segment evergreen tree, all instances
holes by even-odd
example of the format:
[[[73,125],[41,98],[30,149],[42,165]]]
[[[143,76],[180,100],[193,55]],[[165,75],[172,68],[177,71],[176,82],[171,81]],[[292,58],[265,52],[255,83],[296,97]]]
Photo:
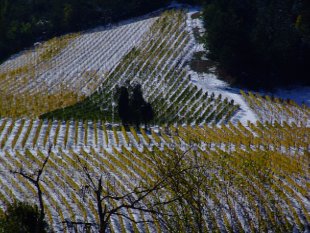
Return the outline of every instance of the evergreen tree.
[[[143,97],[143,94],[141,89],[141,85],[138,84],[133,87],[132,93],[130,106],[132,115],[132,123],[136,125],[137,129],[142,121],[142,109],[143,107],[146,103]]]
[[[122,122],[124,125],[128,125],[131,121],[131,114],[132,116],[131,109],[129,103],[129,95],[128,91],[126,87],[121,87],[120,90],[120,95],[118,103],[118,110],[119,116],[122,121]]]
[[[145,128],[147,128],[147,124],[151,121],[153,120],[154,116],[154,114],[153,109],[150,103],[147,103],[143,106],[142,107],[141,112],[142,110],[142,115],[143,123],[145,124]]]
[[[138,129],[140,125],[142,123],[144,123],[146,127],[147,125],[153,118],[154,116],[153,110],[151,104],[146,102],[144,99],[142,90],[140,85],[137,84],[132,87],[130,85],[128,88],[123,86],[119,89],[118,110],[119,116],[122,121],[122,123],[126,126],[130,124],[135,125]]]
[[[0,216],[0,233],[43,233],[47,232],[47,225],[45,221],[40,221],[40,213],[37,207],[32,206],[26,203],[18,202],[9,205],[5,213]]]

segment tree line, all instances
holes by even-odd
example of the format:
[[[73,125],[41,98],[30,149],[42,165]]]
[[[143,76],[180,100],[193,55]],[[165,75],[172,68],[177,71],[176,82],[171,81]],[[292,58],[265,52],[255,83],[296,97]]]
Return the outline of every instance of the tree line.
[[[308,76],[310,64],[310,2],[306,0],[247,0],[243,1],[239,0],[205,0],[204,21],[207,32],[204,39],[205,45],[210,51],[210,57],[214,60],[219,62],[221,71],[228,77],[231,76],[235,83],[252,87],[273,87],[281,85],[294,84],[309,84],[309,78]]]

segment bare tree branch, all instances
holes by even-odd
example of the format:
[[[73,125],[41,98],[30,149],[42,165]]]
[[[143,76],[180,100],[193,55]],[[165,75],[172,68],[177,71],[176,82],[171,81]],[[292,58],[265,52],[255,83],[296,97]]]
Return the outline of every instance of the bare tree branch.
[[[19,171],[16,171],[10,170],[11,173],[15,175],[16,174],[21,176],[27,180],[35,186],[37,190],[37,194],[39,202],[40,212],[40,220],[43,221],[45,214],[43,198],[43,193],[41,189],[40,184],[41,180],[40,179],[47,164],[51,154],[52,145],[50,145],[48,150],[48,154],[43,163],[40,169],[37,171],[32,175],[26,174],[21,167]],[[38,233],[39,229],[38,227],[36,230],[37,233]],[[35,178],[31,177],[34,176],[35,176]],[[35,175],[36,173],[36,177]]]
[[[127,219],[136,224],[145,223],[154,223],[154,221],[152,220],[144,220],[138,221],[124,214],[120,213],[115,213],[115,215],[123,217]]]
[[[162,208],[163,206],[168,205],[178,200],[180,196],[171,197],[167,200],[154,202],[147,205],[143,203],[150,195],[167,187],[171,179],[189,171],[193,167],[182,167],[182,160],[184,160],[187,153],[193,148],[190,148],[181,154],[173,152],[177,155],[169,162],[168,167],[162,167],[166,170],[160,175],[156,181],[146,185],[140,185],[133,190],[121,195],[116,195],[110,192],[108,180],[103,183],[103,174],[98,178],[93,177],[88,168],[86,163],[81,161],[80,157],[76,155],[78,161],[87,179],[90,183],[96,198],[97,212],[99,219],[99,233],[105,233],[108,228],[110,220],[113,215],[121,216],[133,222],[137,223],[150,222],[150,220],[146,221],[138,221],[123,213],[118,212],[122,209],[134,210],[159,216],[172,216],[172,214],[163,213]],[[104,190],[103,184],[107,185]],[[110,203],[113,199],[113,204]]]

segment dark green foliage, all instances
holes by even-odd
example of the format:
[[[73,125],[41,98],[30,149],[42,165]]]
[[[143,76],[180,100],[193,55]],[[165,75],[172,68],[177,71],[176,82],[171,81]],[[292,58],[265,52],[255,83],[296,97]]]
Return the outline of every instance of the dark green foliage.
[[[81,30],[100,24],[106,24],[132,17],[142,15],[165,5],[170,2],[166,0],[159,0],[155,1],[151,0],[65,0],[33,0],[29,1],[21,0],[0,0],[0,61],[15,52],[26,47],[31,45],[38,40],[46,39],[53,36],[63,33]]]
[[[150,103],[146,103],[144,106],[143,105],[141,110],[142,112],[142,120],[146,127],[147,127],[147,124],[153,120],[154,116],[154,112],[152,107]]]
[[[129,95],[128,91],[126,87],[121,87],[119,93],[120,91],[120,95],[118,103],[118,112],[121,120],[124,125],[128,125],[130,122],[131,121],[130,116],[130,110]]]
[[[96,92],[84,100],[66,108],[56,110],[42,115],[39,119],[57,119],[68,120],[72,119],[87,120],[91,119],[94,120],[101,120],[111,122],[121,122],[125,125],[134,125],[138,126],[142,123],[147,124],[153,120],[154,113],[151,105],[144,100],[142,91],[140,85],[117,88],[112,99],[112,100],[105,95],[104,89]],[[112,107],[112,102],[116,101],[116,106]]]
[[[142,110],[143,106],[147,104],[144,99],[143,96],[142,92],[141,87],[140,85],[136,85],[133,87],[132,94],[130,101],[131,117],[133,125],[134,124],[138,127],[139,125],[142,121]]]
[[[121,120],[124,125],[130,125],[128,124],[134,125],[138,128],[141,123],[143,123],[146,125],[153,119],[154,115],[153,110],[151,104],[147,103],[144,99],[140,84],[135,86],[126,88],[127,87],[121,87],[119,93],[118,110],[119,116]]]
[[[45,221],[40,219],[40,212],[36,206],[32,206],[26,203],[16,202],[16,203],[8,205],[6,212],[0,215],[0,233],[43,233],[47,232],[47,225]]]
[[[209,0],[206,4],[204,12],[204,18],[207,31],[205,39],[205,43],[210,51],[210,56],[215,60],[220,62],[220,68],[235,78],[237,84],[244,84],[251,87],[271,87],[280,85],[302,83],[310,83],[307,75],[309,72],[309,58],[310,45],[309,41],[310,29],[309,17],[310,12],[309,1],[291,0],[229,0]]]

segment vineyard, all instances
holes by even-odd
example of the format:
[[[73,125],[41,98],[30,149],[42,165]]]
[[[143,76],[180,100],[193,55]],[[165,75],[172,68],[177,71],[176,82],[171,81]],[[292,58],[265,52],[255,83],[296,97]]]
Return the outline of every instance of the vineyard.
[[[53,119],[99,119],[107,121],[118,120],[117,115],[114,118],[113,103],[117,103],[115,95],[115,87],[124,85],[129,82],[141,84],[146,100],[151,103],[155,111],[155,118],[153,123],[158,124],[169,123],[184,123],[189,124],[194,123],[199,124],[215,122],[215,123],[226,122],[235,114],[239,107],[230,99],[224,98],[220,95],[215,95],[194,85],[188,72],[184,67],[189,55],[194,52],[194,39],[189,32],[186,22],[188,15],[182,11],[170,11],[162,15],[152,26],[140,45],[134,48],[127,54],[116,68],[103,82],[97,92],[78,104],[43,115],[42,118]]]
[[[176,152],[189,150],[184,166],[195,158],[202,167],[194,172],[204,176],[201,181],[203,185],[199,186],[199,190],[193,190],[192,195],[196,195],[195,191],[203,193],[200,205],[204,209],[201,225],[205,231],[274,231],[283,231],[287,232],[295,230],[302,232],[309,230],[310,219],[309,184],[309,128],[277,123],[271,124],[251,123],[247,126],[230,124],[221,126],[187,127],[176,127],[172,126],[149,131],[142,129],[136,131],[133,127],[128,131],[123,127],[114,127],[97,122],[85,121],[69,122],[25,121],[15,122],[5,118],[1,122],[1,204],[3,208],[6,202],[11,202],[16,198],[32,202],[36,195],[32,184],[9,172],[17,168],[31,172],[41,166],[47,154],[49,144],[54,145],[45,171],[42,186],[48,221],[57,230],[70,230],[64,223],[66,219],[94,223],[98,222],[93,193],[82,194],[82,188],[87,184],[78,160],[86,163],[93,174],[109,174],[110,187],[119,187],[112,191],[118,194],[132,191],[139,182],[157,178],[157,165],[171,160]],[[173,229],[172,225],[161,225],[164,220],[185,229],[185,223],[150,216],[138,211],[133,213],[129,211],[126,215],[138,218],[151,218],[155,221],[151,224],[133,224],[127,219],[119,216],[111,219],[110,232],[135,231],[150,232]],[[167,210],[182,213],[181,208],[190,208],[190,206],[180,206],[176,204]],[[173,188],[165,190],[170,195],[177,190]],[[146,202],[152,201],[152,195]],[[195,222],[188,223],[194,227]],[[196,208],[191,209],[195,214]]]
[[[213,74],[199,74],[190,68],[189,63],[194,54],[204,50],[200,43],[201,23],[196,11],[170,10],[130,22],[125,22],[53,39],[20,54],[2,64],[0,70],[0,211],[16,200],[37,204],[38,188],[42,193],[46,220],[54,232],[99,232],[102,220],[98,213],[98,194],[104,208],[108,232],[310,232],[310,108],[306,105],[299,105],[293,101],[225,87],[213,78]],[[117,111],[117,87],[129,84],[141,84],[144,96],[154,109],[154,119],[148,127],[122,126]],[[32,178],[39,176],[39,184],[26,179],[27,173]]]
[[[263,96],[257,93],[255,94],[250,92],[248,93],[241,91],[241,93],[244,98],[248,103],[251,108],[256,112],[256,114],[261,122],[267,121],[271,122],[275,121],[280,122],[294,122],[297,124],[310,125],[310,116],[309,107],[303,103],[302,107],[295,102],[291,100],[284,100],[280,98],[267,96]]]
[[[109,26],[104,28],[97,28],[85,33],[69,34],[59,38],[55,38],[47,42],[38,45],[32,49],[24,52],[16,57],[7,61],[0,66],[0,116],[21,117],[25,116],[34,118],[46,112],[50,111],[70,105],[82,100],[88,95],[94,92],[106,77],[108,72],[116,66],[121,58],[139,43],[145,33],[157,18],[147,18],[131,23],[125,22],[120,25]]]

